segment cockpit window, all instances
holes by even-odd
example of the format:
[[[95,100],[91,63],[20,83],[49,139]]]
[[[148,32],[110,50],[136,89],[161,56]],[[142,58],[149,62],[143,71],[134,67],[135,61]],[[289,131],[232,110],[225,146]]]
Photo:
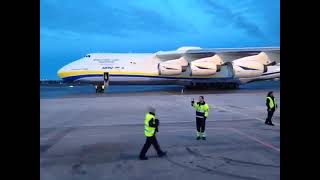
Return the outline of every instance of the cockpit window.
[[[86,55],[85,57],[90,58],[91,56],[90,55]]]

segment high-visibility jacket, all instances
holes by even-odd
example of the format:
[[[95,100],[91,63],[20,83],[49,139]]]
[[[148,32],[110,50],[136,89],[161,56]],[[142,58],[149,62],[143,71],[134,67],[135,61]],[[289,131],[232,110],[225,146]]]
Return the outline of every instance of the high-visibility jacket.
[[[145,117],[144,124],[144,130],[145,136],[150,137],[154,135],[155,133],[155,129],[157,128],[153,127],[150,127],[149,122],[152,121],[153,121],[153,124],[155,124],[155,116],[153,114],[147,113]]]
[[[269,98],[269,104],[267,104],[270,109],[272,109],[277,106],[275,99],[276,98],[272,98],[268,96],[267,99],[268,100]]]
[[[193,103],[192,105],[196,110],[196,117],[199,118],[206,118],[208,117],[209,105],[205,103],[202,104],[198,102],[199,103]]]

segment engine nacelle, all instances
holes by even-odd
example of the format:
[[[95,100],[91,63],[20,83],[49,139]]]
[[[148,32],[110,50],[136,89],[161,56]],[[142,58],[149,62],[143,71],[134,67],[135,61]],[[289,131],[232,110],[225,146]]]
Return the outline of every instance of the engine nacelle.
[[[247,78],[260,76],[265,72],[267,71],[267,65],[271,62],[268,57],[265,53],[260,53],[260,54],[252,56],[249,56],[235,60],[232,63],[234,72],[234,76],[237,78]]]
[[[205,76],[214,75],[215,73],[220,71],[220,68],[223,63],[223,62],[220,56],[216,55],[213,55],[215,56],[204,58],[202,58],[191,62],[191,75],[194,76]]]
[[[181,57],[181,58],[168,61],[166,61],[166,63],[173,64],[177,64],[181,66],[182,68],[182,72],[185,72],[189,64],[187,60],[183,57]]]
[[[165,61],[167,62],[162,62],[158,64],[158,67],[159,75],[178,75],[182,73],[182,66],[180,64],[171,62],[169,61]]]

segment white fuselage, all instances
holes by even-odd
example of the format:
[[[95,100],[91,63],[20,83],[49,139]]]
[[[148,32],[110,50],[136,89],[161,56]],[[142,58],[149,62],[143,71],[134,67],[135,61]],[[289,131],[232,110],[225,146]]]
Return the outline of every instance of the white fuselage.
[[[136,83],[140,84],[177,83],[185,83],[198,82],[202,83],[219,82],[235,82],[244,83],[258,79],[263,79],[276,78],[280,77],[280,66],[277,68],[268,68],[268,71],[263,73],[261,76],[249,78],[236,78],[233,74],[233,69],[226,65],[221,66],[220,71],[209,75],[192,75],[190,67],[179,74],[171,75],[163,75],[159,70],[159,64],[165,62],[155,54],[149,53],[92,53],[61,68],[58,72],[59,77],[65,81],[78,82],[84,82],[96,84],[104,82],[103,74],[108,71],[111,83]],[[201,64],[201,62],[197,64]]]

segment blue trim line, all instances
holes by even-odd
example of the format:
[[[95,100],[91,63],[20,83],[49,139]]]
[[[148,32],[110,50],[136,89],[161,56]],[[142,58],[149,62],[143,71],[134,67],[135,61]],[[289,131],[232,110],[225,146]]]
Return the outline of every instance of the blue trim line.
[[[101,74],[89,74],[91,75],[87,74],[88,75],[80,75],[74,76],[70,76],[63,78],[62,77],[63,81],[74,81],[81,78],[90,77],[102,77],[103,79],[103,75]]]
[[[142,77],[151,78],[168,79],[179,79],[196,80],[205,80],[216,79],[214,78],[193,78],[175,77],[171,77],[153,76],[135,75],[108,75],[111,77]],[[92,77],[99,77],[103,78],[103,75],[101,74],[89,74],[87,75],[83,75],[71,76],[63,78],[64,81],[74,81],[81,78]],[[221,77],[218,79],[231,79],[233,78],[225,77]]]

